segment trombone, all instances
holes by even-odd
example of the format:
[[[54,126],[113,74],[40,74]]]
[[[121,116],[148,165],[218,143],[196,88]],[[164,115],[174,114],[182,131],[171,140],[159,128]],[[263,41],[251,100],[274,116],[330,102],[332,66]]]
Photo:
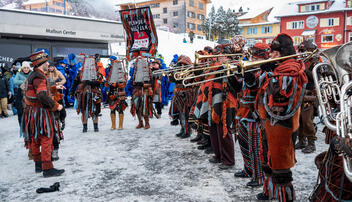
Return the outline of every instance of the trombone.
[[[226,57],[239,56],[243,57],[243,54],[228,54],[212,55],[201,55],[197,52],[195,52],[195,64],[198,64],[199,62],[199,60],[204,59],[218,57]]]
[[[231,76],[230,71],[239,70],[240,68],[242,76],[246,72],[256,71],[261,69],[257,67],[259,66],[266,63],[275,62],[279,61],[296,57],[310,57],[314,53],[310,52],[307,52],[303,53],[299,53],[287,56],[280,57],[278,58],[274,58],[266,60],[256,61],[244,61],[240,60],[237,64],[233,65],[229,64],[225,64],[226,68],[208,73],[198,75],[194,76],[190,76],[185,78],[183,78],[183,84],[186,86],[190,86],[199,84],[210,81],[216,80],[221,78],[225,78]],[[197,82],[189,83],[185,82],[192,79],[202,78],[200,77],[222,74],[226,72],[228,74],[224,75],[215,78],[207,79]],[[219,65],[222,66],[224,65]]]

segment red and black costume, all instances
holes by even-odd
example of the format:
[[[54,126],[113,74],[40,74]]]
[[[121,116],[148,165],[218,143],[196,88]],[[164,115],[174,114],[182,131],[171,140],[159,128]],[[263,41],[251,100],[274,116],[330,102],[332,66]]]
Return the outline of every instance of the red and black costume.
[[[264,80],[259,82],[261,87],[257,97],[262,99],[262,105],[258,101],[258,108],[259,114],[265,125],[265,131],[267,143],[267,164],[262,166],[266,177],[271,179],[266,180],[264,187],[264,193],[258,194],[258,198],[264,197],[267,199],[277,198],[281,201],[291,201],[295,200],[295,194],[292,182],[292,173],[290,169],[295,165],[294,141],[298,131],[299,123],[300,108],[302,101],[307,81],[307,78],[304,72],[305,68],[304,63],[295,59],[288,59],[281,62],[278,66],[274,64],[269,63],[262,67]],[[271,45],[271,51],[279,52],[281,57],[295,54],[292,38],[285,34],[279,34],[273,41]]]
[[[58,170],[54,169],[51,159],[51,155],[53,147],[52,143],[54,138],[57,138],[59,130],[58,126],[56,123],[54,113],[59,107],[59,103],[52,98],[52,93],[49,87],[49,84],[46,76],[43,72],[44,68],[38,68],[44,66],[48,67],[47,56],[44,52],[39,52],[30,56],[34,70],[27,78],[25,92],[25,106],[22,118],[21,129],[21,133],[29,144],[32,150],[33,159],[35,163],[35,168],[36,172],[44,171],[44,177],[57,176],[62,174],[65,170]]]
[[[90,57],[85,56],[83,65],[82,70],[79,71],[76,77],[73,82],[72,88],[70,92],[71,95],[75,95],[77,102],[77,114],[82,114],[83,133],[88,131],[87,122],[88,118],[92,118],[94,125],[94,131],[97,132],[99,131],[98,126],[98,116],[101,111],[101,107],[102,95],[101,91],[100,86],[104,79],[105,72],[103,68],[99,68],[98,63],[95,57],[90,56]]]
[[[107,78],[107,84],[109,87],[108,97],[108,101],[109,107],[111,111],[110,115],[112,124],[111,129],[112,130],[116,129],[116,111],[118,112],[119,116],[119,125],[118,129],[120,130],[123,129],[124,111],[128,105],[127,106],[126,97],[126,93],[124,89],[126,85],[127,81],[127,75],[125,65],[123,62],[124,61],[112,60],[110,65],[109,68],[109,72]]]

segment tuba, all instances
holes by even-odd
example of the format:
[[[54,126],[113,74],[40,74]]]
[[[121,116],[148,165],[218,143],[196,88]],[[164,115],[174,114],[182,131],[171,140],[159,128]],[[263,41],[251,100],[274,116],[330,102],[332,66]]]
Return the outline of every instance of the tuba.
[[[339,46],[333,47],[322,52],[322,56],[327,58],[328,62],[317,64],[313,69],[313,76],[319,101],[319,106],[325,125],[330,129],[336,132],[339,136],[344,138],[348,137],[352,138],[352,81],[350,75],[352,75],[352,42]],[[348,179],[352,182],[352,159],[344,155],[343,162],[344,172]]]

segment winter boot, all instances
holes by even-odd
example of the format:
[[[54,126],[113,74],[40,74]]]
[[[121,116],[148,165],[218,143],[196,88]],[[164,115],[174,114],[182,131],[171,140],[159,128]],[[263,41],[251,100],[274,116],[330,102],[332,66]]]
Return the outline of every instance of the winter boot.
[[[307,143],[304,137],[299,137],[299,141],[298,142],[295,146],[295,149],[302,149],[306,147],[307,145]]]
[[[176,118],[174,119],[170,122],[170,125],[175,126],[177,126],[179,123],[178,119]]]
[[[43,172],[43,176],[46,177],[53,177],[62,175],[65,171],[64,169],[58,169],[52,168],[48,170],[44,170]]]
[[[184,139],[190,137],[190,134],[186,132],[181,136],[179,137],[182,139]]]
[[[144,117],[145,123],[144,129],[149,129],[150,127],[149,122],[149,118],[150,117],[146,116]]]
[[[269,200],[269,196],[268,196],[263,192],[256,195],[257,200]]]
[[[207,147],[204,152],[207,154],[213,154],[214,152],[212,148],[213,147]]]
[[[137,129],[139,129],[143,127],[143,123],[142,119],[140,115],[137,115],[139,122],[139,123],[136,128]]]
[[[198,145],[202,145],[207,143],[208,141],[206,135],[203,134],[201,138],[197,143]]]
[[[94,123],[94,132],[99,132],[98,123]],[[115,128],[116,128],[116,127],[115,126]]]
[[[83,133],[86,133],[88,129],[87,126],[87,124],[83,124]]]
[[[197,133],[197,136],[194,138],[189,141],[191,142],[195,142],[200,141],[202,137],[202,133]]]
[[[123,128],[124,114],[119,114],[119,125],[118,130],[122,130]]]
[[[184,128],[181,128],[180,132],[176,134],[176,137],[181,137],[185,132]]]
[[[41,161],[39,162],[35,162],[35,172],[38,173],[42,172],[42,162]]]
[[[253,187],[258,187],[262,185],[257,182],[258,181],[253,180],[249,182],[248,181],[247,186],[251,187],[255,188]]]
[[[52,152],[51,157],[52,161],[56,161],[59,160],[58,151],[58,149],[54,149]]]
[[[32,153],[32,149],[29,149],[28,154],[28,159],[31,160],[33,159]]]
[[[111,125],[111,130],[115,130],[116,128],[116,114],[115,113],[111,113],[110,115],[112,126]]]
[[[315,145],[315,141],[311,139],[308,139],[308,144],[304,149],[303,147],[302,152],[307,154],[315,152],[316,148]]]
[[[243,170],[240,171],[235,173],[234,176],[234,177],[239,178],[250,178],[250,176],[246,174],[247,173]]]

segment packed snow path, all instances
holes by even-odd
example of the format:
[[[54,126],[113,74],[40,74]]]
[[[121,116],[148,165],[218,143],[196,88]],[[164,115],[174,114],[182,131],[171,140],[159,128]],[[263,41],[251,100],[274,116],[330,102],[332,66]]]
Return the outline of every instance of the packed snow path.
[[[243,165],[238,144],[235,145],[236,166],[232,170],[220,171],[217,166],[208,162],[209,155],[204,154],[204,152],[196,149],[196,144],[190,143],[188,139],[179,139],[174,136],[179,130],[179,126],[173,127],[169,125],[168,109],[165,108],[161,119],[151,119],[151,130],[135,129],[137,122],[126,109],[124,131],[110,131],[110,121],[109,110],[105,108],[99,122],[100,132],[94,134],[92,121],[88,125],[89,131],[83,135],[80,119],[73,109],[67,109],[66,128],[64,132],[65,140],[61,143],[59,152],[60,160],[53,163],[56,168],[63,168],[67,171],[61,177],[46,178],[34,172],[34,162],[28,160],[27,151],[23,146],[23,139],[19,137],[19,130],[16,117],[12,116],[6,119],[0,119],[0,201],[140,201],[255,201],[255,195],[261,191],[262,187],[254,189],[245,186],[249,179],[234,178],[233,173],[241,169]],[[327,148],[320,128],[318,135],[317,150],[314,154],[304,155],[299,150],[296,155],[298,162],[293,171],[295,187],[298,201],[306,201],[310,194],[316,181],[317,171],[313,161],[317,154]],[[40,187],[48,187],[55,182],[61,182],[60,192],[38,194],[34,191]]]

